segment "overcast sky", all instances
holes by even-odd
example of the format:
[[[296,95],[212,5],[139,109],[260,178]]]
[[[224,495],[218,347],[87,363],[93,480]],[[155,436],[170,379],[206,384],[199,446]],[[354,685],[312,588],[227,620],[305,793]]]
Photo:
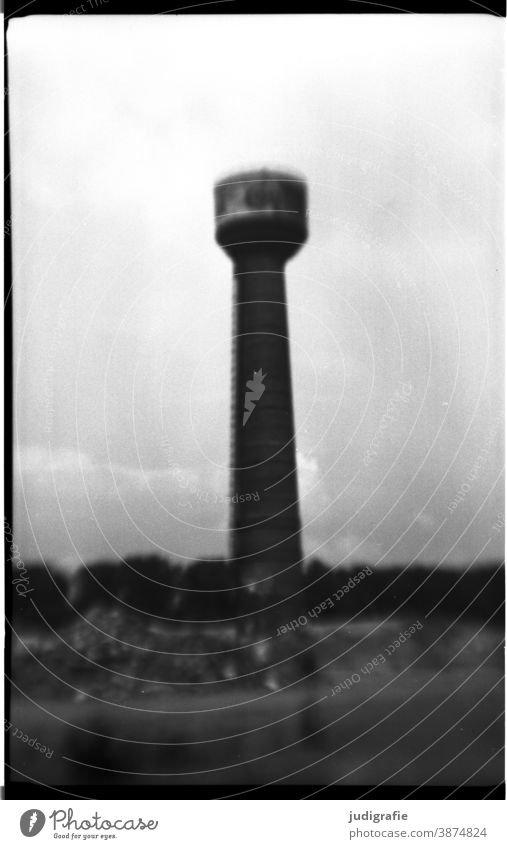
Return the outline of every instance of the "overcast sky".
[[[213,240],[212,182],[225,173],[254,165],[290,167],[306,175],[309,187],[309,242],[286,269],[305,553],[323,556],[332,564],[360,560],[409,563],[412,559],[464,564],[497,556],[504,550],[496,525],[502,512],[503,355],[502,76],[504,21],[491,16],[91,17],[79,16],[20,18],[8,27],[15,311],[16,493],[15,537],[24,561],[41,556],[66,566],[135,552],[158,551],[182,559],[226,552],[231,370],[231,264]]]

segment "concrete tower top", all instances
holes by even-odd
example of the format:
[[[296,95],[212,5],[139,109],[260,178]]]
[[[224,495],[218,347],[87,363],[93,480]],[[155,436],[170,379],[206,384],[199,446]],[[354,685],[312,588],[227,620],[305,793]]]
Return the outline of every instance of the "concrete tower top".
[[[215,217],[217,242],[235,259],[246,245],[262,243],[264,248],[269,243],[284,255],[285,259],[294,254],[307,239],[307,189],[303,178],[293,173],[263,169],[235,174],[215,184]]]

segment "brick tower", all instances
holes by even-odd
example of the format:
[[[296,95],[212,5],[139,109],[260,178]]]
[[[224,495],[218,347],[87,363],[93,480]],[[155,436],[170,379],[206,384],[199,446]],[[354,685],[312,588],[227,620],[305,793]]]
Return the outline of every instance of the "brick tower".
[[[291,598],[301,589],[302,575],[301,525],[299,511],[285,278],[285,263],[296,253],[307,238],[307,199],[305,182],[296,175],[275,171],[261,170],[233,175],[215,186],[216,239],[234,263],[233,324],[232,435],[232,555],[248,588],[250,620],[257,634],[288,621],[301,602],[301,594],[295,604]]]

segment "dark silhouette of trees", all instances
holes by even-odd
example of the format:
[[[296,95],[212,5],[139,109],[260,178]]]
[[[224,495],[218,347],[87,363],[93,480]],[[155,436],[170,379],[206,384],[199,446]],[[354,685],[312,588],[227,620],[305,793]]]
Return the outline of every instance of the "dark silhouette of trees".
[[[22,569],[14,562],[11,568],[12,592],[10,618],[16,631],[20,630],[24,632],[57,629],[65,622],[70,620],[72,612],[67,601],[70,583],[69,579],[62,571],[50,563],[38,563],[22,564]],[[9,610],[7,606],[7,615],[9,618]],[[48,622],[46,626],[44,620]]]
[[[146,619],[147,624],[156,619],[177,625],[181,622],[222,621],[237,617],[243,608],[246,590],[241,588],[242,581],[241,570],[233,563],[223,559],[199,560],[183,565],[156,554],[131,556],[115,562],[100,561],[79,569],[68,577],[51,565],[35,563],[25,565],[25,582],[21,586],[19,569],[12,567],[12,619],[15,629],[48,631],[44,618],[55,631],[95,609],[114,610]],[[434,609],[434,613],[451,621],[455,619],[503,623],[504,567],[496,561],[465,569],[416,563],[410,566],[369,566],[360,563],[346,568],[331,568],[321,560],[313,559],[304,565],[306,589],[298,604],[302,615],[319,609],[312,621],[391,616],[416,617],[424,616]],[[321,604],[330,598],[334,604]]]

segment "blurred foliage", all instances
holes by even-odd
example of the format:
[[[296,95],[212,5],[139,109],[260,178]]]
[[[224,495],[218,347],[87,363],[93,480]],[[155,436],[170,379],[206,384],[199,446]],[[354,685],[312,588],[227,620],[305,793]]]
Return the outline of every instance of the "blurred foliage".
[[[30,591],[23,599],[13,588],[11,620],[18,631],[55,631],[91,610],[119,610],[153,624],[175,623],[222,622],[238,616],[245,607],[248,592],[242,585],[241,568],[227,560],[199,560],[184,566],[157,555],[131,556],[118,562],[98,562],[81,568],[69,576],[51,564],[31,563],[26,566]],[[466,568],[414,564],[409,566],[370,566],[366,575],[364,564],[332,568],[321,560],[313,559],[303,566],[305,590],[297,602],[297,615],[306,615],[319,608],[312,621],[347,619],[353,617],[426,615],[435,605],[440,616],[476,620],[498,624],[503,622],[504,566],[496,561]],[[333,606],[319,607],[329,598],[333,599]],[[361,573],[363,577],[357,584],[352,579]]]

